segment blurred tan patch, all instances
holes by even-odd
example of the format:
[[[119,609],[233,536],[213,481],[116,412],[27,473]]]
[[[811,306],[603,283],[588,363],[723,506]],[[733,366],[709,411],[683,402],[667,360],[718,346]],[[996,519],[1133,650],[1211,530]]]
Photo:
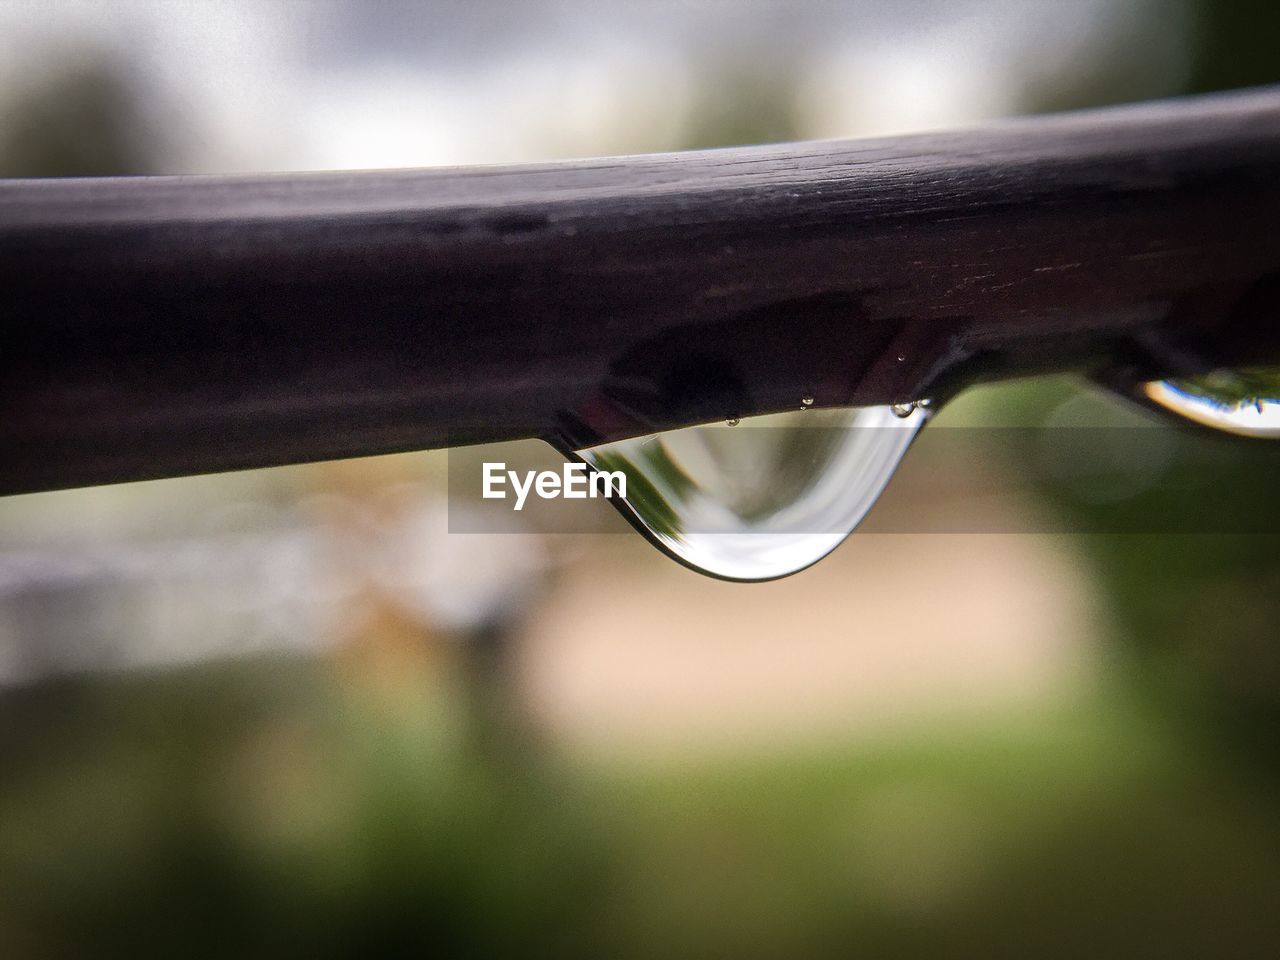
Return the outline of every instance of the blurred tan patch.
[[[712,581],[679,567],[637,541],[601,537],[596,560],[576,564],[533,617],[522,647],[521,682],[536,714],[557,737],[582,748],[684,749],[750,747],[816,735],[855,736],[920,721],[1031,706],[1074,690],[1091,669],[1094,635],[1084,580],[1061,538],[1026,535],[863,535],[855,535],[826,560],[794,577],[768,584],[746,585]],[[638,549],[654,554],[627,558],[618,554]]]

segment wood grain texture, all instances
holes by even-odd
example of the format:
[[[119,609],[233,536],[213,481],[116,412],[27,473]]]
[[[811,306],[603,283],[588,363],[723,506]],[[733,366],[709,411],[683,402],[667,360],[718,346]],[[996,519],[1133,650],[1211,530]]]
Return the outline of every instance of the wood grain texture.
[[[825,407],[884,402],[949,392],[972,380],[1037,371],[1113,367],[1154,375],[1275,353],[1280,259],[1280,89],[1262,90],[1020,120],[952,133],[862,141],[821,142],[513,167],[220,178],[0,181],[0,491],[4,493],[528,437],[578,445],[707,420],[794,408],[803,394]]]

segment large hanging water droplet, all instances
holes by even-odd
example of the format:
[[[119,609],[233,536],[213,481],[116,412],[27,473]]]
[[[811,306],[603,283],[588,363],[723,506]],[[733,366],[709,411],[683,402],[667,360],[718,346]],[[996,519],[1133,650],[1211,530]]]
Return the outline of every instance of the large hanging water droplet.
[[[1280,368],[1254,368],[1237,370],[1219,370],[1197,377],[1149,382],[1141,386],[1142,393],[1148,400],[1188,420],[1223,431],[1244,436],[1263,438],[1280,438]]]
[[[756,418],[733,429],[723,423],[691,427],[578,450],[578,455],[596,470],[621,471],[627,477],[627,497],[614,503],[661,549],[688,566],[712,576],[739,581],[761,581],[792,574],[823,558],[842,542],[872,507],[929,415],[927,410],[913,407],[906,417],[887,406],[844,410],[814,410]]]

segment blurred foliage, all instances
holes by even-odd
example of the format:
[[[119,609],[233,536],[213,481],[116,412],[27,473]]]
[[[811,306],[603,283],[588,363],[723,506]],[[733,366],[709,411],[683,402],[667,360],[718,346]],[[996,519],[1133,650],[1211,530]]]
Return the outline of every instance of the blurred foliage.
[[[484,956],[524,954],[566,957],[838,957],[856,951],[890,956],[1140,952],[1247,957],[1269,942],[1280,888],[1280,824],[1274,816],[1276,790],[1155,717],[1105,698],[878,744],[815,746],[786,756],[655,763],[572,763],[536,749],[492,757],[473,750],[446,693],[428,683],[395,697],[375,696],[312,665],[283,661],[64,685],[7,698],[0,707],[4,735],[0,818],[0,950],[4,956]]]
[[[1214,434],[1198,426],[1186,425],[1160,431],[1165,463],[1137,489],[1121,497],[1083,495],[1078,484],[1031,471],[1046,504],[1058,513],[1063,529],[1082,532],[1072,538],[1092,571],[1096,594],[1109,615],[1114,663],[1125,668],[1128,684],[1186,727],[1185,736],[1208,740],[1269,776],[1280,776],[1280,748],[1272,734],[1280,717],[1280,508],[1275,487],[1277,448],[1269,441]],[[1107,452],[1115,468],[1124,469],[1126,460],[1140,473],[1150,452],[1134,442],[1135,428],[1152,422],[1153,416],[1099,390],[1082,396],[1071,380],[1056,379],[985,388],[977,399],[981,407],[1030,425],[1047,423],[1053,410],[1070,398],[1095,407],[1094,424],[1105,407],[1107,427],[1117,429],[1126,448]],[[1018,441],[1006,451],[1010,471],[1037,461],[1034,443],[1063,443],[1063,427],[1038,442],[1030,432],[1011,432]]]
[[[88,55],[57,69],[18,99],[0,125],[0,176],[26,177],[112,176],[157,173],[154,163],[160,133],[149,125],[142,108],[144,95],[131,84],[122,66],[105,57]]]
[[[685,125],[685,135],[679,149],[698,149],[782,142],[799,139],[798,126],[794,110],[795,84],[795,65],[784,58],[773,57],[760,61],[725,59],[704,70],[704,82],[698,85],[691,115]]]
[[[1200,0],[1195,6],[1197,15],[1196,52],[1190,91],[1212,91],[1280,82],[1280,58],[1277,54],[1277,45],[1280,40],[1280,6],[1270,0]]]

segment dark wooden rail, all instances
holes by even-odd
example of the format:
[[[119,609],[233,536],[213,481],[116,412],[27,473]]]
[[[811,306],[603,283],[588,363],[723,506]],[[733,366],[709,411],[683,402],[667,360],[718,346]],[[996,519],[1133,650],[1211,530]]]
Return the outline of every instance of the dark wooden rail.
[[[1280,314],[1280,89],[1262,90],[1023,120],[941,135],[799,144],[520,167],[221,178],[0,181],[0,493],[536,436],[576,445],[710,419],[795,408],[803,395],[824,406],[885,402],[948,392],[971,380],[1049,369],[1108,368],[1153,375],[1275,354]]]

